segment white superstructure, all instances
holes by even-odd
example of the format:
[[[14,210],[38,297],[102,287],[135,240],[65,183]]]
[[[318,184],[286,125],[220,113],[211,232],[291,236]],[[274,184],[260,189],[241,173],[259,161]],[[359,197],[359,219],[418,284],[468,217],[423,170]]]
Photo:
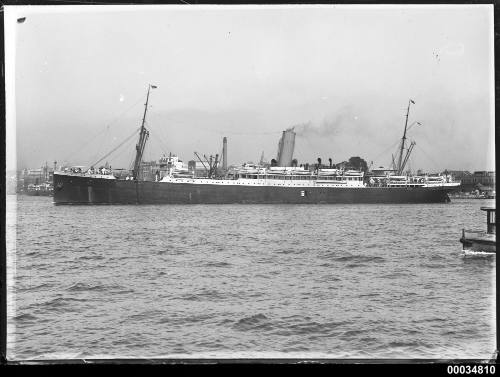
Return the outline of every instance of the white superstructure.
[[[303,167],[273,167],[267,168],[252,164],[244,164],[241,168],[235,169],[229,172],[225,178],[221,179],[195,177],[194,174],[187,176],[174,171],[170,174],[162,178],[160,182],[188,183],[197,184],[243,185],[250,186],[276,186],[299,187],[344,187],[361,188],[366,186],[363,182],[364,173],[360,171],[335,169],[321,169],[314,171],[305,170]]]

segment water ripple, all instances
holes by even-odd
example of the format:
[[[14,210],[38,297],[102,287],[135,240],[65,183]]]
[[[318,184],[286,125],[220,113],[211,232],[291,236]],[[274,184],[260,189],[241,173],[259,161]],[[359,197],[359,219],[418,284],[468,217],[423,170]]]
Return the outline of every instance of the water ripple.
[[[130,357],[136,356],[187,355],[282,357],[302,355],[342,358],[490,358],[496,346],[496,257],[464,256],[458,241],[462,227],[474,229],[485,221],[476,200],[432,205],[341,205],[293,206],[289,205],[97,206],[53,206],[49,198],[23,197],[21,201],[7,202],[7,219],[12,217],[9,208],[17,206],[15,233],[11,243],[16,245],[15,262],[8,267],[16,283],[10,288],[8,349],[17,357],[33,359],[63,355]]]

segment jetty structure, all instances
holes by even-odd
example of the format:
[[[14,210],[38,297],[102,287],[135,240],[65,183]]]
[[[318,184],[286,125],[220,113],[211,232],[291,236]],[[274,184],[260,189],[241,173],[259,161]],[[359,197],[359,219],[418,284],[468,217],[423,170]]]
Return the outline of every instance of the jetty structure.
[[[157,87],[149,84],[138,142],[135,149],[135,159],[131,173],[125,176],[115,174],[111,169],[82,169],[70,171],[55,171],[53,177],[54,194],[53,203],[57,205],[68,204],[226,204],[230,203],[259,204],[382,203],[436,203],[449,201],[448,193],[456,188],[461,183],[452,181],[451,176],[413,176],[403,174],[404,168],[412,148],[408,148],[404,156],[410,104],[414,101],[409,102],[398,162],[391,171],[367,176],[364,171],[332,166],[331,160],[329,166],[322,165],[320,157],[315,165],[300,164],[293,157],[296,135],[292,127],[283,132],[278,145],[277,158],[272,160],[270,166],[246,163],[236,168],[228,167],[227,137],[223,139],[222,164],[218,155],[208,157],[195,154],[207,172],[203,177],[197,176],[192,163],[186,168],[176,155],[160,159],[160,169],[156,171],[153,178],[148,178],[141,174],[141,164],[149,134],[145,126],[150,92]]]
[[[496,253],[496,206],[483,206],[479,208],[486,213],[486,219],[487,227],[486,231],[470,230],[462,229],[462,237],[459,239],[463,246],[463,251],[466,253],[472,252],[489,253]]]

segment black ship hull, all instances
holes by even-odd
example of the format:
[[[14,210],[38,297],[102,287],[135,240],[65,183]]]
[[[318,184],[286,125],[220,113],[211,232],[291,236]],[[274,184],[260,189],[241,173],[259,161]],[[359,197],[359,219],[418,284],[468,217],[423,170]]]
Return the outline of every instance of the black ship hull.
[[[449,201],[448,193],[454,188],[441,187],[431,188],[404,188],[371,187],[357,188],[319,187],[290,187],[202,184],[141,181],[96,178],[85,176],[54,174],[54,188],[53,203],[58,204],[229,204],[233,203],[252,204],[286,204],[385,203],[443,203]]]
[[[482,238],[478,237],[474,238],[467,238],[463,237],[459,240],[463,245],[464,250],[470,251],[483,252],[492,253],[496,253],[496,241],[486,237]]]

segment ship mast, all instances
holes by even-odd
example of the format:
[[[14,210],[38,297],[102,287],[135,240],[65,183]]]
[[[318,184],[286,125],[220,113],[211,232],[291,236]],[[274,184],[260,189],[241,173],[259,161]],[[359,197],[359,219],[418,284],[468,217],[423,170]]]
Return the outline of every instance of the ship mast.
[[[145,123],[148,104],[149,99],[150,89],[154,89],[158,87],[150,84],[148,86],[147,98],[146,100],[144,113],[141,126],[139,140],[136,146],[136,155],[134,163],[133,175],[133,179],[136,180],[139,178],[139,173],[143,155],[147,139],[149,135],[149,131],[145,127]]]
[[[402,164],[401,168],[401,172],[403,171],[406,166],[407,163],[413,148],[414,147],[416,143],[413,141],[412,141],[409,147]]]
[[[415,104],[415,102],[411,99],[410,98],[408,105],[405,123],[404,132],[402,139],[400,151],[398,160],[397,171],[398,169],[397,175],[401,175],[403,168],[402,161],[403,163],[403,155],[405,144],[407,128],[408,119],[409,115],[409,111],[411,103]]]

